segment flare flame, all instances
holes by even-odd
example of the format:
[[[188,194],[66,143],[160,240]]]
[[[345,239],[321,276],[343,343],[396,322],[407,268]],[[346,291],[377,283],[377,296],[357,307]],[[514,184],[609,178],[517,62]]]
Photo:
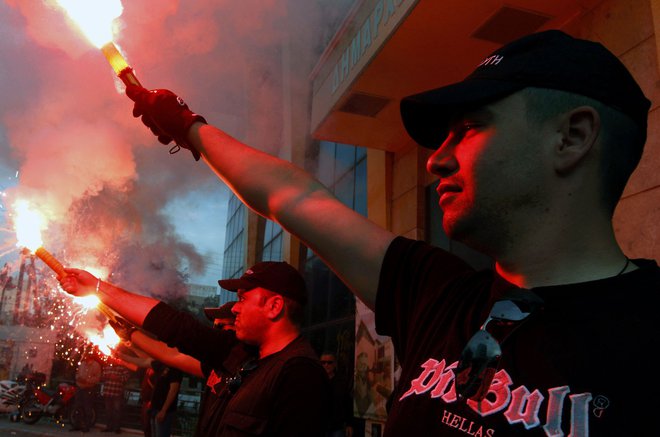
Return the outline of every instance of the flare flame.
[[[69,17],[90,42],[101,50],[118,77],[127,85],[131,84],[141,86],[133,71],[113,41],[113,21],[123,13],[123,7],[120,0],[57,0],[58,4],[63,8]]]

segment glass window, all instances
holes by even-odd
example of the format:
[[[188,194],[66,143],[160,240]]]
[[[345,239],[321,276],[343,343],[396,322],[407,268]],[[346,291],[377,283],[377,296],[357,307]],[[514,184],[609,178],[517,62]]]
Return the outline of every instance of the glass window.
[[[246,208],[235,196],[231,196],[228,202],[228,219],[226,229],[225,247],[224,249],[223,278],[236,278],[241,276],[245,268],[243,264],[244,254],[244,240],[245,214]]]
[[[355,190],[354,207],[355,211],[367,217],[367,163],[366,159],[364,159],[357,164],[355,171],[355,184],[354,182]]]
[[[305,277],[309,292],[309,303],[306,310],[306,321],[304,325],[304,331],[317,352],[329,351],[337,354],[339,363],[352,374],[354,351],[355,297],[342,282],[311,250],[306,249]],[[366,215],[367,207],[366,149],[349,145],[322,141],[319,145],[319,158],[316,177],[332,190],[340,201],[361,214]]]
[[[277,235],[272,241],[272,245],[274,257],[273,260],[281,261],[282,259],[282,243],[283,235],[281,231],[277,234]]]
[[[335,143],[325,141],[321,141],[319,145],[318,167],[316,176],[322,184],[329,187],[334,184],[335,152]]]
[[[354,168],[356,161],[356,157],[355,148],[356,147],[337,143],[336,150],[335,179],[341,177],[346,173],[350,171]]]
[[[264,237],[264,242],[269,242],[273,237],[273,222],[269,220],[266,220],[265,226]]]
[[[281,248],[282,246],[282,228],[276,223],[270,220],[265,220],[264,238],[263,243],[262,250],[257,252],[257,259],[261,261],[282,261],[282,256]]]
[[[356,156],[356,162],[366,159],[367,155],[367,149],[363,147],[357,147],[355,148]]]
[[[335,196],[345,205],[354,210],[354,183],[355,181],[353,172],[348,172],[338,180],[335,186]]]

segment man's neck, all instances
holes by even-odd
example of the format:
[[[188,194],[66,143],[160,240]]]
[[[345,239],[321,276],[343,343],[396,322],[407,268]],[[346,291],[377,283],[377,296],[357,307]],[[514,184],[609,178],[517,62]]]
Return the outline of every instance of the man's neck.
[[[499,275],[508,281],[523,288],[529,288],[587,282],[611,277],[637,269],[618,248],[608,251],[581,252],[583,251],[557,253],[557,255],[532,254],[528,257],[518,258],[520,262],[513,262],[505,260],[496,262],[496,269]]]
[[[263,358],[280,351],[283,349],[296,339],[300,334],[298,329],[291,326],[286,328],[275,330],[269,333],[267,340],[262,343],[259,348],[259,358]]]
[[[539,229],[536,235],[521,236],[515,245],[510,246],[496,257],[496,270],[507,281],[524,288],[567,284],[584,282],[607,278],[636,269],[633,264],[627,263],[627,259],[617,242],[611,227],[606,225],[599,227],[582,228],[566,226],[562,229],[555,229],[550,234]]]

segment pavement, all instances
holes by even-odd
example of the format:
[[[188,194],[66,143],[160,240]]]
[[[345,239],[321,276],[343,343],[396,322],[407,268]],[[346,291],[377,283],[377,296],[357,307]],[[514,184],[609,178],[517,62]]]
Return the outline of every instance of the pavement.
[[[0,415],[0,436],[5,437],[60,437],[64,436],[73,437],[98,437],[123,436],[130,437],[143,435],[142,430],[123,428],[120,434],[100,432],[105,428],[104,424],[98,424],[88,432],[84,433],[80,431],[69,431],[70,425],[57,422],[51,418],[43,417],[35,424],[29,425],[22,422],[11,422],[7,413]]]

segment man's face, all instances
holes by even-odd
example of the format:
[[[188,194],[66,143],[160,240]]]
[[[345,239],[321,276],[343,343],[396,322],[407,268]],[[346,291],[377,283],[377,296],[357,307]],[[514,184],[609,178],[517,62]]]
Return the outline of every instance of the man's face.
[[[266,290],[259,288],[255,288],[250,290],[237,290],[238,300],[231,310],[236,315],[235,324],[236,337],[240,340],[248,344],[255,345],[260,345],[263,339],[263,335],[268,325],[269,320],[266,315],[266,310],[265,303],[269,297]]]
[[[438,188],[439,204],[443,212],[443,227],[450,237],[487,252],[494,250],[518,233],[521,226],[529,225],[530,212],[537,211],[544,203],[544,179],[548,174],[543,142],[553,139],[548,127],[531,124],[527,121],[525,99],[519,92],[498,101],[465,113],[453,120],[448,137],[427,161],[427,171],[440,177]]]
[[[320,358],[320,360],[321,364],[327,373],[330,377],[334,376],[334,375],[336,368],[336,360],[334,355],[328,354],[323,354]]]

